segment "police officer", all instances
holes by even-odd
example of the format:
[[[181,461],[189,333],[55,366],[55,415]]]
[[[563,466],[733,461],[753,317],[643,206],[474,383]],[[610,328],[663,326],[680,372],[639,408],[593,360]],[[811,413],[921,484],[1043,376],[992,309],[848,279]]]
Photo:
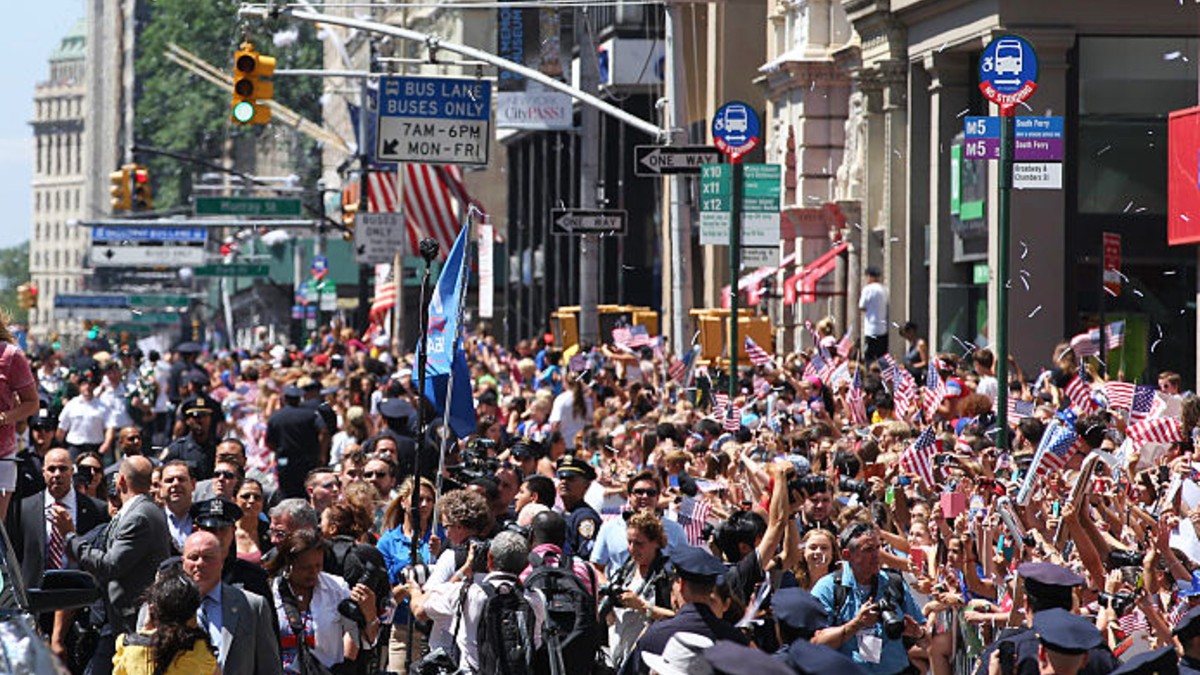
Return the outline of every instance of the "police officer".
[[[192,398],[180,408],[187,424],[188,433],[174,440],[165,450],[160,460],[164,463],[176,459],[187,462],[196,480],[205,480],[211,478],[214,465],[216,442],[212,432],[212,417],[217,414],[217,409],[209,398]]]
[[[40,492],[45,489],[43,474],[43,462],[45,455],[53,445],[55,433],[58,427],[58,417],[49,410],[49,402],[43,399],[40,411],[28,420],[30,443],[16,454],[18,473],[16,496],[13,500],[17,505],[24,498]]]
[[[729,640],[741,645],[746,645],[746,638],[734,627],[715,614],[710,605],[710,599],[719,579],[725,570],[724,565],[704,549],[687,546],[677,549],[672,555],[672,563],[676,576],[674,594],[684,602],[673,618],[653,623],[646,630],[622,665],[621,670],[622,675],[648,675],[650,671],[641,657],[640,653],[662,654],[671,636],[680,633],[694,633],[708,638],[714,641]]]
[[[773,655],[780,660],[787,663],[790,647],[797,641],[810,641],[818,631],[829,627],[828,615],[821,603],[809,592],[798,587],[779,588],[772,596],[770,608],[775,625],[777,638],[781,646]]]
[[[1041,611],[1057,608],[1068,610],[1073,606],[1073,589],[1086,583],[1082,577],[1061,566],[1046,562],[1029,562],[1017,567],[1017,573],[1024,584],[1025,605],[1023,611],[1027,624],[1019,629],[1004,632],[982,655],[975,675],[986,675],[992,653],[998,650],[1003,642],[1014,642],[1017,662],[1017,675],[1039,675],[1038,644],[1035,632],[1030,628],[1032,618]],[[1119,662],[1106,645],[1102,644],[1088,651],[1088,660],[1082,671],[1083,675],[1106,675],[1119,666]]]
[[[729,641],[719,641],[703,653],[715,675],[743,675],[749,673],[756,675],[829,675],[834,672],[840,675],[863,675],[862,671],[850,659],[830,648],[800,640],[790,651],[792,658],[784,656],[781,661],[778,654],[768,655],[761,651]]]
[[[1080,675],[1091,651],[1104,643],[1100,632],[1091,621],[1062,608],[1052,608],[1036,613],[1033,619],[1033,630],[1037,637],[1039,673],[1043,675]],[[990,663],[991,675],[1003,675],[1005,667],[1001,662],[1001,655],[997,654]]]
[[[1178,675],[1181,671],[1179,660],[1173,646],[1167,646],[1156,650],[1137,655],[1117,669],[1110,675]]]
[[[1183,650],[1183,655],[1179,664],[1180,675],[1200,675],[1200,606],[1196,606],[1184,615],[1173,629],[1172,633],[1178,640]]]
[[[194,503],[190,511],[194,528],[210,532],[217,536],[226,554],[222,575],[223,582],[268,598],[272,597],[267,575],[263,568],[238,558],[233,544],[235,539],[235,524],[244,514],[236,504],[222,497],[216,497]]]
[[[565,551],[568,555],[589,559],[602,522],[599,513],[583,500],[596,474],[594,468],[586,462],[569,454],[558,461],[556,473],[559,480],[558,490],[565,510],[564,516],[567,524],[567,535]]]

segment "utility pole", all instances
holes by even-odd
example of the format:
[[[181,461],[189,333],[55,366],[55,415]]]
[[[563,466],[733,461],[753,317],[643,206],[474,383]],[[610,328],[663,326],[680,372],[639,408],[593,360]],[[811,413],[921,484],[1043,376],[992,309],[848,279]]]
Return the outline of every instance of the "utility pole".
[[[666,184],[669,191],[669,225],[671,257],[671,319],[670,328],[675,355],[681,355],[690,349],[687,324],[692,298],[691,271],[691,214],[686,202],[687,181],[683,175],[666,176]],[[682,58],[679,53],[683,48],[676,38],[675,30],[680,24],[680,2],[668,1],[666,8],[665,41],[666,69],[666,92],[669,113],[665,114],[667,138],[671,144],[688,144],[689,136],[686,128],[687,114],[687,90]]]
[[[587,342],[595,345],[600,342],[598,312],[597,307],[600,278],[599,254],[599,240],[597,234],[585,234],[581,236],[579,276],[580,290],[579,338],[581,344]],[[581,111],[580,176],[580,208],[597,209],[598,153],[599,112],[593,106],[582,105]],[[581,20],[575,21],[576,42],[579,47],[580,88],[583,92],[591,94],[597,91],[599,83],[598,65],[587,7],[575,9],[582,14]]]

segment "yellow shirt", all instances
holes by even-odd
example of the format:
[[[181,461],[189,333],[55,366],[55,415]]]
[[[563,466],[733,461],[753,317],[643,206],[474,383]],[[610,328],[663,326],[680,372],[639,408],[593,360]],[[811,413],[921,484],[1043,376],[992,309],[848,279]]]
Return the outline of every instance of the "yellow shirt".
[[[117,637],[116,653],[113,659],[113,675],[152,675],[154,671],[154,662],[151,646],[136,644],[126,644],[126,635]],[[212,675],[216,670],[217,660],[205,641],[198,640],[190,650],[177,654],[167,671],[166,675]],[[141,636],[149,636],[153,633],[140,633]]]

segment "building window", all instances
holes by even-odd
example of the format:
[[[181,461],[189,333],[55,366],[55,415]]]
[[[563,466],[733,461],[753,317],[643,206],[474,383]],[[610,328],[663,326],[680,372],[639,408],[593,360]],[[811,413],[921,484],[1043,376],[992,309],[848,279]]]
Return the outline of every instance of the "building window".
[[[1196,53],[1200,41],[1194,38],[1172,37],[1080,37],[1079,42],[1079,91],[1078,212],[1090,214],[1166,215],[1167,151],[1167,118],[1170,111],[1196,105],[1197,64],[1183,56]]]

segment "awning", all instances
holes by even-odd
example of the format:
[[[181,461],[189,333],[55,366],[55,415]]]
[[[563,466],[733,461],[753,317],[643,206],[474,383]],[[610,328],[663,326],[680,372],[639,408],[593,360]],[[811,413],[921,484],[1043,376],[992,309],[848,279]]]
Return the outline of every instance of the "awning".
[[[757,291],[762,281],[793,263],[796,257],[796,252],[784,257],[779,266],[758,268],[740,278],[738,284],[739,291],[747,293],[749,297],[749,305],[756,305],[758,301]],[[722,288],[722,307],[728,309],[730,305],[730,287],[727,285]]]
[[[843,242],[835,245],[832,249],[805,265],[801,271],[785,280],[783,288],[784,296],[784,302],[788,304],[803,303],[811,303],[816,301],[816,285],[818,281],[835,269],[838,261],[838,256],[848,248],[848,244]]]

